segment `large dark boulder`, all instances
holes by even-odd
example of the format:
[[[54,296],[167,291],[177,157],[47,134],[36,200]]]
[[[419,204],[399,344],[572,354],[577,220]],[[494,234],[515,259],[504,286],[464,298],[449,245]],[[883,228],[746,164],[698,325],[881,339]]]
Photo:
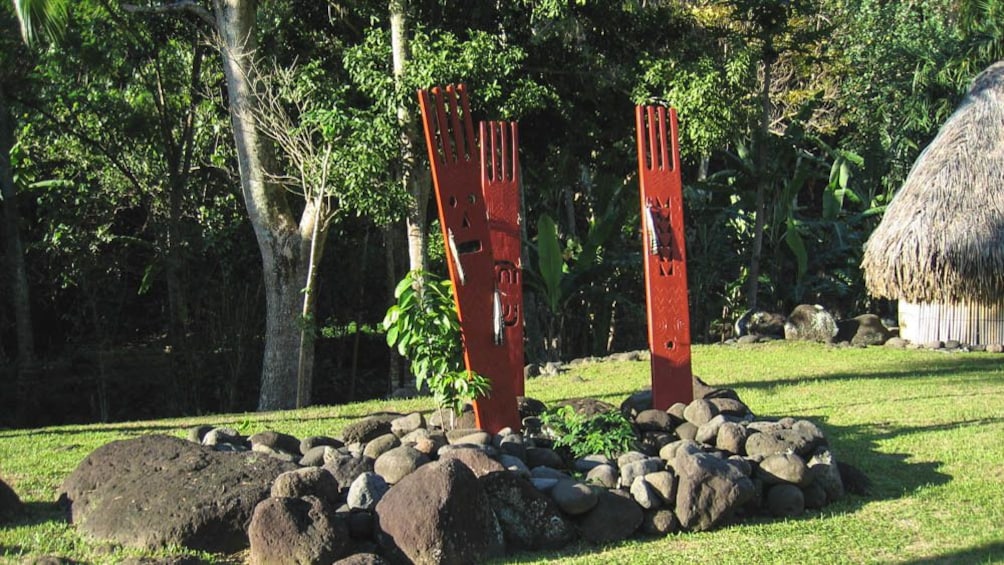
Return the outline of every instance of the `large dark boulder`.
[[[0,524],[4,523],[16,517],[22,513],[24,508],[23,504],[19,497],[14,490],[0,478]]]
[[[348,525],[336,518],[334,509],[322,499],[312,496],[301,498],[271,497],[258,504],[254,511],[248,531],[250,542],[250,564],[255,565],[311,565],[317,563],[328,564],[346,555],[349,545]]]
[[[483,476],[479,479],[488,497],[489,501],[502,529],[507,548],[525,550],[557,549],[566,545],[574,539],[576,534],[574,527],[562,514],[550,498],[538,490],[525,478],[509,472],[494,472]]]
[[[763,336],[775,338],[784,338],[784,333],[785,317],[779,314],[763,311],[748,311],[735,322],[734,329],[736,338],[749,335],[754,336]]]
[[[789,316],[784,328],[785,339],[792,340],[813,341],[831,343],[837,335],[838,331],[836,319],[832,314],[819,305],[808,305],[804,304],[796,307]]]
[[[688,446],[678,449],[675,457],[674,468],[679,478],[676,501],[675,513],[684,529],[695,531],[707,531],[729,520],[745,504],[755,496],[755,489],[752,481],[734,466],[721,459]]]
[[[457,459],[423,465],[403,478],[385,494],[376,507],[378,532],[377,539],[392,562],[424,564],[466,564],[483,562],[504,552],[503,534],[484,490],[472,471]]]
[[[872,314],[864,314],[848,320],[841,320],[838,324],[838,334],[835,341],[842,342],[846,341],[856,346],[884,345],[892,337],[892,333],[882,322],[879,316]]]
[[[234,552],[248,547],[247,528],[256,505],[268,497],[272,482],[281,473],[295,469],[296,465],[254,452],[236,453],[219,452],[178,438],[162,435],[148,435],[132,439],[116,441],[99,448],[86,457],[61,485],[59,499],[74,524],[89,535],[129,546],[151,548],[174,544],[212,552]]]

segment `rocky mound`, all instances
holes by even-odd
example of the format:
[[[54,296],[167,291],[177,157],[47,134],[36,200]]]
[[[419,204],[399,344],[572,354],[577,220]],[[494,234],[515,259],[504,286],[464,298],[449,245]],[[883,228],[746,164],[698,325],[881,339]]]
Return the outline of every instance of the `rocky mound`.
[[[231,429],[191,429],[189,441],[152,435],[110,444],[93,452],[63,484],[63,499],[75,523],[91,535],[125,544],[147,547],[174,543],[197,549],[226,552],[250,546],[251,563],[330,563],[334,562],[473,563],[516,550],[556,549],[578,539],[602,545],[640,534],[663,535],[679,531],[706,531],[751,515],[795,516],[838,499],[845,494],[840,468],[821,430],[810,421],[790,419],[759,421],[733,391],[716,389],[696,381],[697,399],[687,405],[678,404],[665,411],[651,410],[651,392],[641,392],[625,400],[620,409],[637,431],[636,449],[610,459],[598,454],[575,459],[555,448],[537,417],[543,405],[525,398],[527,432],[490,435],[478,429],[445,430],[430,425],[423,414],[378,414],[352,423],[339,438],[312,437],[301,440],[272,430],[244,438]],[[617,408],[583,399],[566,403],[585,414]]]

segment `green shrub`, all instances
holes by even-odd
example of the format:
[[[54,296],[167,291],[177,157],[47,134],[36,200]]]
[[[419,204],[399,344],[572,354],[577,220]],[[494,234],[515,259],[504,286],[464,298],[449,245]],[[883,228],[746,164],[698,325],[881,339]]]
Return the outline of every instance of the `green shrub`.
[[[544,429],[554,440],[554,446],[558,449],[566,449],[576,458],[592,454],[601,454],[608,457],[615,457],[624,452],[630,450],[637,439],[633,426],[619,411],[614,410],[588,417],[578,413],[570,406],[566,405],[543,413],[541,419]]]
[[[389,347],[396,346],[400,354],[410,361],[410,369],[416,378],[416,387],[420,389],[427,384],[439,408],[450,410],[454,416],[460,415],[465,404],[488,394],[491,382],[479,374],[467,371],[464,365],[460,326],[452,295],[452,286],[450,280],[440,280],[430,273],[422,271],[410,271],[395,288],[396,304],[390,307],[382,323]]]

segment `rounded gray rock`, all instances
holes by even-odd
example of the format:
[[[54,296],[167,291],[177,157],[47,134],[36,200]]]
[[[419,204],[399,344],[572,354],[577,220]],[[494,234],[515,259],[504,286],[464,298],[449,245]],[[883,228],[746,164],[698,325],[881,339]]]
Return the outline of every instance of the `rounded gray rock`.
[[[676,492],[676,477],[671,471],[658,471],[644,476],[645,480],[654,490],[664,502],[672,504],[675,500]]]
[[[718,414],[705,423],[699,426],[695,436],[695,441],[702,444],[711,445],[715,445],[718,432],[722,425],[728,421],[723,414]]]
[[[684,412],[684,417],[686,421],[691,423],[698,427],[708,422],[718,414],[718,409],[710,400],[702,399],[696,399],[687,406]]]
[[[595,467],[589,471],[586,476],[585,482],[589,484],[601,486],[609,489],[616,488],[619,480],[619,474],[616,468],[612,465],[607,464]]]
[[[384,495],[388,491],[390,487],[384,478],[376,473],[367,472],[358,476],[352,483],[349,489],[346,502],[351,510],[372,510]]]
[[[657,457],[651,457],[633,462],[626,464],[620,468],[620,485],[624,488],[630,488],[636,477],[641,477],[647,474],[665,470],[666,465],[664,461]]]
[[[725,422],[718,428],[714,445],[717,449],[738,455],[744,455],[747,436],[746,428],[737,423],[731,422]]]
[[[800,488],[791,484],[778,484],[769,488],[767,495],[766,505],[771,514],[778,517],[793,517],[801,515],[805,509],[805,503],[804,496]]]
[[[566,513],[572,515],[579,515],[589,511],[596,506],[598,499],[597,492],[587,485],[577,481],[569,480],[561,480],[550,491],[550,496],[561,510]]]
[[[305,467],[280,474],[271,485],[270,497],[300,498],[307,496],[314,496],[334,504],[339,498],[339,484],[330,473],[319,467]]]
[[[592,454],[576,459],[572,464],[572,470],[580,472],[587,473],[592,470],[592,469],[601,465],[611,465],[611,460],[604,455],[596,454]]]
[[[675,515],[671,510],[665,508],[661,508],[644,512],[644,516],[641,528],[646,534],[653,535],[665,535],[680,531],[680,525]]]
[[[629,492],[636,503],[644,510],[650,510],[658,508],[662,505],[663,500],[644,476],[637,476],[631,484]]]
[[[548,448],[538,447],[533,447],[526,450],[526,463],[532,469],[539,466],[545,466],[555,468],[560,468],[564,467],[564,462],[560,455],[553,450]]]
[[[375,460],[388,451],[401,445],[400,439],[392,433],[387,433],[372,439],[366,443],[363,452],[363,456]]]
[[[508,454],[501,454],[499,461],[505,469],[520,476],[528,478],[530,477],[530,470],[526,465],[522,459]]]
[[[649,409],[639,412],[635,419],[635,423],[640,431],[668,431],[672,429],[672,418],[668,413],[662,410],[652,409]]]
[[[373,471],[382,476],[389,484],[395,484],[409,474],[430,461],[425,454],[410,446],[399,446],[384,453],[374,462]]]
[[[400,438],[414,431],[425,427],[425,420],[422,414],[417,411],[412,413],[395,419],[390,422],[390,430],[396,437]]]
[[[770,455],[760,462],[756,476],[769,485],[784,483],[788,483],[803,487],[807,485],[812,481],[812,477],[804,460],[800,457],[791,453]]]

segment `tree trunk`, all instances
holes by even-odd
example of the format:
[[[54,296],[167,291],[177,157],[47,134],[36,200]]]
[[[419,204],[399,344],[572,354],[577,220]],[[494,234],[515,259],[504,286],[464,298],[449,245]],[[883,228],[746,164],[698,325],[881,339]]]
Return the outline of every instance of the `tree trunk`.
[[[401,160],[400,181],[411,197],[407,213],[406,224],[410,270],[427,269],[426,253],[427,231],[426,217],[430,192],[431,178],[428,172],[416,170],[416,161],[415,148],[418,143],[417,125],[408,106],[401,101],[397,109],[397,119],[401,132],[399,138],[399,152]],[[407,22],[408,0],[389,0],[389,14],[391,33],[393,73],[396,90],[400,96],[403,87],[402,80],[410,55],[407,33]]]
[[[314,349],[316,334],[316,321],[314,317],[316,299],[317,271],[320,259],[323,255],[326,231],[324,218],[326,207],[322,196],[308,200],[301,221],[305,223],[313,223],[309,227],[311,234],[309,244],[306,279],[302,298],[300,338],[298,353],[296,407],[301,408],[309,405],[311,396]],[[302,229],[309,226],[301,226]]]
[[[758,307],[758,302],[760,267],[764,235],[766,215],[765,197],[770,180],[767,174],[767,147],[769,132],[771,103],[770,98],[770,88],[773,62],[775,57],[773,53],[773,46],[767,45],[763,59],[764,73],[761,96],[761,118],[758,131],[759,138],[756,142],[756,195],[754,237],[752,245],[747,284],[747,298],[749,310],[754,312]]]
[[[7,104],[3,88],[0,84],[0,194],[2,202],[5,231],[7,262],[10,273],[11,300],[15,321],[18,366],[24,368],[32,367],[35,360],[33,329],[31,317],[29,289],[23,246],[19,230],[19,212],[17,206],[17,196],[10,156],[15,140],[13,117]]]
[[[171,118],[166,101],[161,98],[158,104],[162,125],[162,139],[168,171],[169,204],[166,232],[165,277],[168,296],[169,325],[168,330],[168,342],[172,349],[171,364],[174,386],[175,413],[187,413],[198,407],[199,403],[193,376],[197,374],[195,359],[188,338],[190,322],[184,271],[185,259],[182,228],[183,208],[185,194],[188,189],[193,147],[194,125],[200,87],[203,52],[198,43],[193,43],[193,62],[189,83],[189,104],[183,119],[182,135],[176,140],[172,132]],[[157,95],[162,96],[161,74],[157,72]]]
[[[253,57],[257,47],[254,31],[257,2],[253,0],[213,0],[214,12],[221,43],[220,48],[228,90],[229,105],[244,199],[262,256],[266,301],[266,332],[258,410],[288,409],[296,406],[300,335],[299,323],[303,305],[301,292],[305,287],[309,261],[312,221],[296,222],[282,187],[269,180],[268,170],[273,167],[272,148],[267,139],[257,131],[253,107],[255,98],[253,90]],[[307,349],[306,367],[313,367],[313,347]]]

